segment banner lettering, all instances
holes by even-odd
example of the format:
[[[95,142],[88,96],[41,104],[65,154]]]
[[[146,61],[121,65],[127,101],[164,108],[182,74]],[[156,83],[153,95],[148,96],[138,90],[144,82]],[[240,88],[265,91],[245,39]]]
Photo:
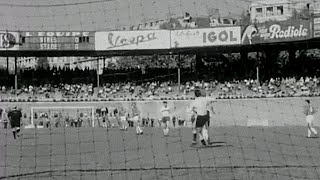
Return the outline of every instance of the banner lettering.
[[[101,32],[97,32],[95,36],[96,50],[124,50],[157,49],[170,49],[170,31],[166,30],[147,30],[145,31],[119,31]]]
[[[280,42],[297,41],[309,39],[311,37],[310,26],[310,21],[296,20],[287,20],[289,21],[274,22],[274,21],[270,22],[255,24],[250,25],[243,29],[242,34],[242,38],[241,40],[243,45],[250,44],[271,43],[276,42]]]
[[[220,27],[218,28],[213,28],[197,29],[179,30],[175,30],[171,31],[171,48],[196,47],[215,46],[231,45],[235,45],[240,44],[241,35],[240,34],[240,27]]]

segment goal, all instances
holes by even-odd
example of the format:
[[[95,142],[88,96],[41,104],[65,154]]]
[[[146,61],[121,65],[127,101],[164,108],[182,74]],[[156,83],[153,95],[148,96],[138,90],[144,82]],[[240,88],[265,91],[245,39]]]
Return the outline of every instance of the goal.
[[[48,106],[46,107],[31,107],[31,120],[29,128],[32,127],[36,127],[40,128],[44,126],[46,122],[50,122],[51,126],[61,127],[62,126],[73,126],[72,121],[73,120],[77,120],[77,119],[82,117],[83,121],[81,126],[88,127],[94,127],[95,124],[94,121],[95,108],[92,106],[84,106],[86,107],[81,106],[77,107],[78,106]]]

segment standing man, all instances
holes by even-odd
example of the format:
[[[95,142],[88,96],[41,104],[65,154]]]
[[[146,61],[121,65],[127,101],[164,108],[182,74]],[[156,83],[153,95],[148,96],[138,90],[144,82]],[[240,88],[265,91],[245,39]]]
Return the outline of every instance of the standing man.
[[[165,100],[163,103],[163,106],[160,111],[161,111],[162,117],[161,121],[162,123],[163,124],[164,124],[163,130],[164,136],[167,136],[169,132],[169,128],[168,125],[170,121],[170,110],[168,106],[167,107],[167,103]]]
[[[68,112],[65,117],[65,127],[71,127],[71,118]]]
[[[107,108],[103,107],[101,109],[102,123],[102,127],[107,128],[108,127],[107,123],[108,119],[107,114],[108,116],[108,112]]]
[[[87,113],[84,113],[84,119],[83,119],[85,124],[87,124],[87,127],[92,127],[91,119],[89,118]]]
[[[207,115],[209,116],[208,119],[209,119],[207,123],[208,141],[207,139],[209,145],[210,143],[211,145],[209,134],[210,126],[210,122],[211,120],[215,115],[216,114],[214,108],[213,103],[217,101],[216,100],[214,97],[208,97],[207,108]],[[206,96],[206,94],[203,94],[203,96]]]
[[[172,118],[173,126],[175,129],[176,122],[176,118],[175,116]]]
[[[132,106],[132,113],[133,121],[136,127],[136,131],[137,135],[142,135],[143,133],[143,131],[140,126],[141,121],[140,118],[140,112],[135,101],[134,103],[133,101]]]
[[[127,120],[126,112],[124,108],[121,106],[120,105],[119,112],[120,122],[119,120],[120,124],[119,122],[120,128],[120,130],[124,130],[125,132],[127,130],[127,126],[125,124]]]
[[[196,98],[195,100],[191,105],[193,116],[192,120],[193,128],[193,144],[197,144],[197,134],[199,134],[200,142],[201,140],[202,145],[207,146],[209,142],[209,136],[208,131],[210,123],[210,111],[212,111],[213,110],[210,104],[215,101],[215,98],[205,97],[205,93],[201,93],[200,89],[196,86],[195,93]]]
[[[8,115],[13,133],[13,136],[15,140],[17,136],[19,137],[20,128],[21,124],[21,120],[22,114],[20,110],[19,111],[15,105],[14,108],[10,111],[9,111]]]
[[[5,108],[1,109],[0,108],[1,113],[0,111],[0,119],[2,122],[4,126],[4,129],[7,129],[8,127],[8,115]]]
[[[314,116],[313,115],[315,112],[314,108],[311,105],[310,100],[305,100],[307,104],[305,107],[304,113],[306,114],[306,119],[308,132],[307,137],[310,138],[312,133],[313,133],[316,137],[318,133],[314,127],[313,128],[313,124]]]

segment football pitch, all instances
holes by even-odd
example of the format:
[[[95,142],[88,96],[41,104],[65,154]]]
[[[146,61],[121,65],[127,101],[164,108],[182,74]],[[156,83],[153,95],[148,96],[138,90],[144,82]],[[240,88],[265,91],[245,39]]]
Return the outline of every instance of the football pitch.
[[[320,138],[306,138],[306,127],[299,126],[273,127],[220,126],[210,128],[210,134],[212,145],[204,148],[199,145],[191,146],[192,133],[190,128],[176,128],[170,130],[169,136],[164,137],[161,128],[144,128],[144,135],[137,136],[133,127],[126,131],[121,131],[117,128],[108,129],[104,128],[80,128],[28,129],[23,130],[21,137],[14,141],[11,130],[0,129],[0,179],[106,179],[182,179],[219,179],[223,180],[238,179],[320,179]]]

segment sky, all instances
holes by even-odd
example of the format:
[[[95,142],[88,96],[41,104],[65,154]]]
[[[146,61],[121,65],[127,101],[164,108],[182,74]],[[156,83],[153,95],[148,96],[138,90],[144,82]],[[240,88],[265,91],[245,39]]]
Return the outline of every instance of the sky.
[[[218,10],[222,16],[240,16],[243,11],[247,10],[251,0],[9,0],[0,0],[0,25],[2,30],[26,30],[40,31],[67,30],[99,31],[108,30],[112,30],[120,27],[127,26],[137,25],[141,23],[167,19],[171,17],[183,16],[184,12],[188,12],[193,16],[207,16],[208,12]]]

